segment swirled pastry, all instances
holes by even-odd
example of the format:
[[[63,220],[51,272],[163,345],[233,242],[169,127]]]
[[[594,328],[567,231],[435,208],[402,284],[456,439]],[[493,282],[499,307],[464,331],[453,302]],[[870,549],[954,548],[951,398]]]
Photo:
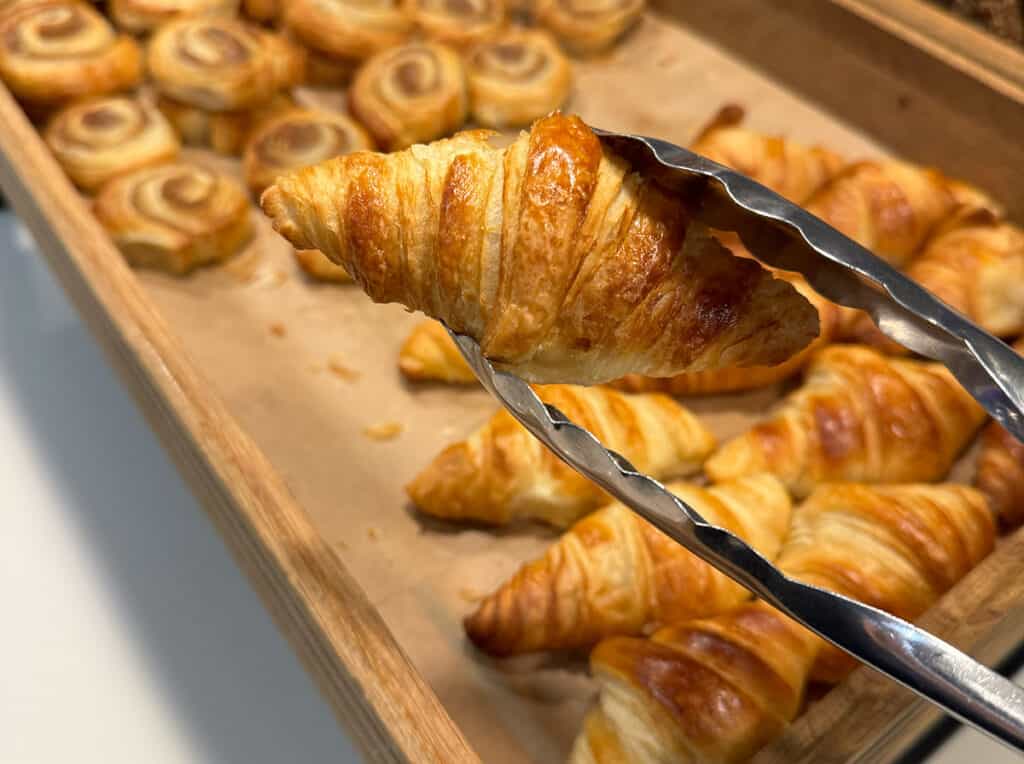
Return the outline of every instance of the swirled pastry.
[[[467,439],[449,446],[406,487],[407,492],[416,507],[427,514],[450,519],[469,519],[496,525],[529,518],[564,527],[608,500],[603,491],[560,460],[522,427],[504,408]],[[693,473],[714,447],[714,438],[695,416],[668,397],[657,395],[630,396],[606,388],[557,385],[537,387],[538,396],[590,431],[608,447],[624,456],[641,471],[659,478],[678,477]]]
[[[359,61],[404,42],[413,29],[413,20],[404,3],[399,0],[289,0],[284,7],[284,24],[306,46],[335,58]]]
[[[476,384],[477,378],[444,328],[439,322],[432,320],[425,320],[414,327],[401,347],[398,361],[399,369],[405,378],[414,381],[436,381],[460,384]]]
[[[102,188],[94,203],[94,213],[132,266],[156,268],[181,275],[201,265],[225,259],[242,247],[251,237],[251,223],[247,196],[243,189],[230,178],[192,164],[179,163],[146,168],[114,179]]]
[[[401,149],[416,143],[437,139],[459,128],[467,117],[468,103],[464,70],[460,57],[445,45],[427,42],[408,44],[385,51],[372,58],[357,72],[349,93],[349,105],[354,116],[368,128],[378,144],[389,150]]]
[[[598,703],[590,710],[569,760],[574,764],[637,762],[679,762],[685,764],[744,761],[780,733],[799,712],[809,678],[835,683],[849,672],[854,663],[826,642],[759,600],[722,615],[677,624],[656,632],[650,640],[627,637],[607,639],[592,652],[591,667],[601,689]],[[994,546],[995,527],[984,498],[971,488],[954,484],[878,486],[839,484],[820,488],[793,513],[793,524],[776,564],[791,577],[838,592],[908,619],[916,618],[984,558]]]
[[[622,504],[613,503],[580,519],[543,556],[522,566],[509,580],[480,602],[477,610],[464,621],[467,635],[476,646],[492,655],[505,656],[536,651],[587,648],[606,636],[649,633],[658,627],[726,611],[750,597],[747,591],[655,528]],[[791,500],[783,485],[770,475],[758,475],[706,488],[689,483],[672,483],[666,486],[710,523],[737,533],[768,559],[774,559],[790,526]]]
[[[295,109],[270,119],[254,132],[247,143],[243,159],[245,177],[250,190],[257,196],[284,172],[312,165],[330,158],[356,151],[373,149],[373,144],[364,129],[346,115],[335,112]]]
[[[538,21],[555,35],[566,49],[577,55],[592,55],[606,50],[630,30],[640,18],[645,7],[645,0],[536,0],[534,13]]]
[[[109,0],[109,13],[118,27],[132,33],[147,33],[166,22],[183,16],[209,14],[231,16],[237,12],[240,0]]]
[[[468,56],[466,66],[471,112],[475,121],[486,127],[525,126],[559,108],[568,97],[572,82],[571,65],[551,36],[541,30],[515,29],[478,45]]]
[[[732,256],[693,221],[680,200],[638,175],[577,118],[555,115],[542,119],[505,150],[489,145],[490,132],[476,131],[393,155],[353,154],[283,177],[263,195],[262,204],[276,228],[298,248],[317,248],[348,270],[375,302],[399,302],[441,320],[456,331],[473,336],[493,362],[531,381],[597,383],[632,373],[667,376],[687,370],[780,363],[804,347],[818,333],[816,310],[787,283],[775,279],[752,259]]]
[[[59,105],[73,99],[116,92],[133,87],[141,77],[141,56],[136,42],[129,37],[117,34],[106,19],[85,2],[52,0],[12,4],[0,11],[0,76],[18,99],[38,107]]]
[[[282,11],[283,0],[242,0],[242,10],[247,17],[261,23],[268,23],[276,21],[280,18]]]
[[[1024,231],[1012,224],[995,222],[986,211],[974,221],[958,221],[956,226],[931,238],[920,254],[907,268],[906,274],[922,286],[996,336],[1011,337],[1024,331]],[[880,332],[867,314],[857,312],[848,322],[844,331],[845,338],[867,343],[893,353],[906,352]]]
[[[417,26],[427,38],[459,47],[466,46],[486,40],[496,35],[505,22],[505,0],[408,0],[408,7]]]
[[[333,88],[348,85],[358,68],[360,62],[350,59],[336,58],[312,49],[307,49],[305,83],[311,87],[320,88]]]
[[[161,96],[157,101],[158,107],[186,145],[211,148],[218,153],[231,156],[240,155],[248,138],[253,131],[273,117],[295,107],[293,99],[284,93],[279,93],[268,102],[252,108],[234,111],[218,112],[210,111]]]
[[[986,417],[982,408],[941,364],[889,358],[873,350],[853,345],[826,347],[811,360],[803,385],[788,396],[765,420],[723,446],[706,464],[707,474],[716,481],[767,471],[779,477],[796,497],[807,496],[818,484],[841,481],[884,483],[941,480]]]
[[[149,43],[147,57],[149,72],[160,93],[176,101],[211,111],[231,111],[255,107],[270,101],[277,92],[300,82],[303,76],[304,62],[302,51],[282,37],[236,19],[204,16],[172,21],[158,29]]]
[[[298,265],[308,276],[315,280],[333,283],[350,283],[352,279],[344,268],[330,261],[327,257],[317,250],[293,250],[293,254]]]
[[[50,122],[44,134],[47,144],[73,182],[83,190],[92,191],[114,176],[147,166],[173,160],[181,149],[176,135],[160,112],[149,104],[135,97],[123,96],[105,96],[73,104],[59,112]]]
[[[808,147],[781,137],[764,135],[740,126],[745,114],[743,108],[732,104],[724,106],[701,132],[690,148],[695,152],[746,175],[796,203],[803,203],[844,167],[844,160],[832,152],[819,147]]]

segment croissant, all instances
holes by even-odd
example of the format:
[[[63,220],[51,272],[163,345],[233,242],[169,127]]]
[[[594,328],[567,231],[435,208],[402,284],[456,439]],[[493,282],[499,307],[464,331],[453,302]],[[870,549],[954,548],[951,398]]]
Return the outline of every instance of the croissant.
[[[470,519],[500,526],[520,518],[535,518],[563,528],[609,499],[596,485],[570,468],[525,430],[507,411],[501,410],[467,439],[449,446],[405,488],[416,507],[428,514],[451,519]],[[694,415],[668,397],[657,395],[626,395],[603,387],[540,386],[536,389],[541,399],[557,408],[646,473],[658,478],[674,478],[695,472],[715,446],[714,437]]]
[[[944,367],[939,364],[885,357],[877,351],[859,346],[832,346],[821,351],[810,362],[803,385],[788,396],[769,417],[722,447],[706,464],[706,472],[715,482],[764,471],[777,475],[796,497],[806,496],[820,483],[836,481],[879,483],[940,480],[985,418],[983,410]]]
[[[802,370],[816,352],[832,341],[838,328],[841,309],[835,304],[818,295],[800,275],[787,272],[775,272],[776,277],[790,282],[818,311],[820,333],[808,346],[781,364],[746,368],[726,368],[689,372],[664,378],[629,374],[611,384],[618,389],[630,392],[659,392],[680,396],[690,396],[728,393],[754,389],[781,382]]]
[[[691,146],[693,151],[748,176],[794,202],[803,203],[822,185],[837,174],[844,165],[844,160],[832,152],[819,147],[809,147],[780,137],[763,135],[739,126],[745,115],[743,108],[733,103],[723,107],[701,132]]]
[[[501,366],[531,381],[597,383],[633,372],[664,377],[687,370],[780,363],[805,346],[818,332],[815,310],[790,284],[775,279],[753,260],[731,256],[689,217],[682,202],[633,172],[580,119],[556,114],[542,119],[505,150],[489,146],[490,132],[475,131],[387,156],[364,153],[343,157],[280,178],[262,197],[262,205],[277,229],[298,248],[317,248],[343,266],[376,302],[401,302],[479,340],[485,354]]]
[[[974,485],[987,497],[992,508],[1005,528],[1014,528],[1024,523],[1024,445],[995,421],[986,427],[981,440],[981,449],[977,459]],[[1024,355],[1024,338],[1016,342],[1015,349]]]
[[[659,630],[650,640],[619,636],[600,643],[591,655],[591,666],[601,688],[598,702],[589,712],[569,760],[574,764],[622,762],[735,762],[745,760],[782,731],[801,709],[805,686],[810,678],[836,681],[853,666],[825,642],[761,601],[747,603],[728,613]],[[885,486],[837,484],[820,488],[794,512],[792,528],[776,564],[792,577],[840,592],[907,618],[917,617],[993,549],[995,524],[982,494],[968,487],[950,484]]]
[[[331,261],[317,250],[293,250],[293,256],[298,266],[313,280],[331,283],[351,283],[351,278],[345,270]]]
[[[907,275],[989,332],[1002,337],[1013,336],[1024,331],[1024,231],[1012,224],[995,222],[986,214],[975,224],[960,225],[935,236],[907,269]],[[881,348],[891,353],[905,352],[899,345],[885,337],[866,314],[858,312],[844,330],[844,337]]]
[[[399,369],[406,378],[412,381],[438,381],[450,383],[469,384],[476,383],[477,378],[442,325],[434,320],[426,320],[415,326],[404,343],[399,354]]]
[[[893,160],[881,161],[864,161],[847,166],[806,201],[807,210],[892,264],[900,267],[909,262],[936,227],[951,217],[982,209],[997,217],[1002,215],[1002,209],[981,192],[963,183],[949,179],[936,170]]]
[[[695,556],[620,503],[612,503],[577,522],[542,557],[526,565],[485,600],[465,622],[466,633],[476,646],[492,655],[504,656],[540,650],[586,648],[606,636],[648,633],[658,626],[721,612],[739,604],[749,596],[745,589]],[[687,483],[672,483],[667,487],[711,523],[736,532],[770,560],[777,554],[790,523],[791,501],[783,485],[771,475],[758,475],[706,488]]]

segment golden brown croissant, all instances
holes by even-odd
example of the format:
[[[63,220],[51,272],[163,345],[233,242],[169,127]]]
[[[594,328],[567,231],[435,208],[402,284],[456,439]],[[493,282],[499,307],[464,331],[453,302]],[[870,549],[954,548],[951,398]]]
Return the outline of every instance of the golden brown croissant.
[[[899,266],[908,262],[918,251],[927,238],[941,223],[956,215],[963,215],[983,208],[998,216],[1003,212],[993,201],[976,189],[945,177],[936,170],[891,160],[859,162],[846,167],[807,201],[806,209],[890,263]]]
[[[139,81],[142,71],[140,50],[131,37],[116,34],[109,22],[87,3],[61,0],[36,0],[8,5],[0,13],[0,76],[18,99],[38,109],[45,109],[78,98],[113,93],[131,88]]]
[[[820,333],[807,347],[781,364],[746,368],[726,368],[689,372],[665,378],[647,377],[640,375],[629,375],[612,383],[614,387],[630,392],[659,392],[680,396],[711,395],[749,390],[771,385],[791,377],[802,369],[816,352],[832,341],[838,327],[840,314],[840,307],[818,295],[800,275],[786,272],[775,272],[776,277],[790,282],[818,310]]]
[[[986,495],[992,508],[1005,528],[1014,528],[1024,523],[1024,445],[995,421],[985,428],[976,465],[975,486]],[[1015,349],[1024,355],[1024,338],[1016,343]]]
[[[980,220],[959,225],[932,238],[907,269],[907,275],[989,332],[1002,337],[1012,337],[1024,331],[1024,231],[1010,223],[998,223],[985,213]],[[867,343],[893,353],[905,352],[899,345],[885,337],[865,313],[857,313],[844,330],[844,337]]]
[[[505,150],[489,145],[490,133],[475,131],[392,155],[359,154],[337,159],[283,177],[263,195],[262,204],[277,229],[298,248],[317,248],[345,267],[375,302],[401,302],[479,340],[485,354],[499,365],[531,381],[597,383],[633,372],[665,377],[687,370],[780,363],[805,346],[818,332],[816,311],[788,283],[775,279],[752,259],[733,257],[688,216],[682,202],[636,174],[578,118],[554,115],[542,119]]]
[[[767,471],[779,477],[796,497],[806,496],[820,483],[839,481],[882,483],[941,480],[984,419],[984,411],[940,364],[889,358],[872,349],[856,346],[831,346],[816,354],[808,367],[803,385],[788,396],[769,417],[726,444],[706,463],[707,474],[716,481]]]
[[[507,411],[501,410],[467,439],[449,446],[408,485],[406,490],[414,504],[425,513],[451,519],[469,519],[494,524],[504,524],[520,518],[533,518],[564,527],[609,499],[596,485],[570,468],[519,425]],[[695,472],[714,447],[714,437],[694,415],[668,397],[657,395],[628,395],[605,388],[557,385],[536,387],[541,398],[590,431],[609,448],[623,455],[638,469],[657,478],[676,478]]]
[[[620,503],[612,503],[577,522],[540,558],[527,564],[485,600],[465,622],[466,634],[480,649],[501,657],[539,650],[586,648],[607,636],[647,634],[658,626],[727,611],[749,597],[746,590],[695,556]],[[763,474],[704,488],[688,483],[673,483],[666,486],[709,522],[737,533],[768,559],[774,558],[789,527],[791,504],[787,491],[775,477]]]
[[[450,383],[469,384],[476,383],[476,377],[457,347],[441,324],[433,320],[426,320],[415,326],[405,341],[399,353],[399,369],[406,378],[413,381],[437,381]]]
[[[731,104],[723,107],[698,136],[691,146],[693,151],[750,177],[796,203],[803,203],[817,190],[838,173],[844,165],[844,160],[835,153],[819,147],[808,147],[781,137],[765,135],[740,127],[745,114],[741,106]]]
[[[750,602],[729,613],[662,629],[649,640],[621,636],[601,642],[591,656],[591,666],[601,688],[598,704],[591,709],[569,760],[575,764],[623,762],[742,762],[776,736],[799,711],[808,678],[836,681],[852,667],[835,649],[762,602]],[[791,576],[842,593],[907,618],[916,618],[985,556],[994,547],[994,520],[982,494],[968,487],[950,484],[885,486],[839,484],[821,487],[793,513],[793,526],[776,563]]]
[[[170,20],[188,15],[206,14],[231,16],[237,12],[240,0],[110,0],[108,4],[110,15],[119,28],[135,34],[145,33]]]

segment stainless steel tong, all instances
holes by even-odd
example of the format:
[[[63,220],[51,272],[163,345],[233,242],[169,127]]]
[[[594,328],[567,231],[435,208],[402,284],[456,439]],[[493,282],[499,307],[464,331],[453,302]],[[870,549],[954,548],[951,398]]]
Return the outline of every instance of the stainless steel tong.
[[[526,382],[493,367],[472,338],[451,334],[484,387],[526,428],[569,465],[698,556],[830,642],[977,729],[1024,752],[1024,690],[933,635],[880,610],[788,577],[733,533],[710,524],[651,477],[639,473],[622,456],[603,447],[594,436],[539,399]],[[636,168],[681,193],[694,204],[696,218],[713,228],[737,232],[749,250],[768,265],[802,273],[817,292],[837,303],[867,311],[885,334],[909,349],[945,364],[992,416],[1024,441],[1024,359],[870,252],[787,200],[744,176],[675,145],[655,139],[596,131],[606,143],[631,160]]]

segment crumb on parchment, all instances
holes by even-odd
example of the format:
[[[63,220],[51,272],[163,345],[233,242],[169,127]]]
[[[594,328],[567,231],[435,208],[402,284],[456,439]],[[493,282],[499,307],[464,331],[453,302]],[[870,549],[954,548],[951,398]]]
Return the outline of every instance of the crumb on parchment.
[[[352,382],[358,380],[361,376],[361,372],[347,366],[336,356],[332,356],[328,361],[327,367],[330,372],[340,379],[347,382]]]
[[[377,540],[379,536],[377,529],[373,527],[367,528],[367,535],[370,540]]]
[[[398,422],[385,422],[367,426],[363,431],[364,435],[372,440],[381,441],[386,441],[395,439],[404,430],[404,426]]]
[[[269,330],[272,335],[279,338],[283,338],[287,335],[287,330],[284,324],[279,322],[274,322],[269,325]]]

